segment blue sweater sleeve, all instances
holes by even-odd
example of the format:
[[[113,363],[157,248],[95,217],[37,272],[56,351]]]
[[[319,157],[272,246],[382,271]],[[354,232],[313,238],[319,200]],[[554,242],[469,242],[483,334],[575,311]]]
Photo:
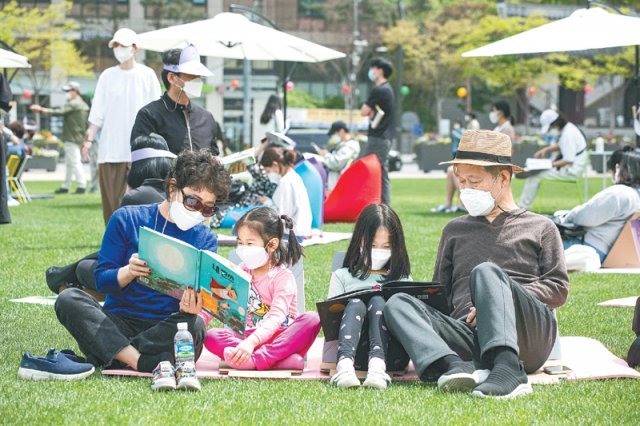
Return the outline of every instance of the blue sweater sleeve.
[[[119,285],[117,278],[118,270],[129,263],[126,257],[128,242],[130,239],[130,233],[135,231],[132,229],[127,229],[126,209],[118,209],[113,214],[108,223],[103,239],[95,272],[96,286],[99,291],[106,294],[120,293],[123,289]]]

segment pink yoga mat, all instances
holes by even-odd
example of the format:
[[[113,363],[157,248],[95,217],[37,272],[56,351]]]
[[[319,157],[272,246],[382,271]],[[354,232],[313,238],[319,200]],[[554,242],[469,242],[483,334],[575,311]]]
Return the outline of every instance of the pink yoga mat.
[[[547,365],[565,365],[572,369],[572,373],[562,376],[548,375],[541,370],[529,376],[529,382],[533,384],[554,384],[562,380],[581,380],[615,378],[640,378],[640,372],[630,368],[625,361],[612,354],[606,347],[596,340],[585,337],[561,337],[562,353],[562,360],[549,361]],[[305,369],[301,375],[292,375],[288,373],[273,371],[258,372],[260,371],[242,372],[236,376],[221,374],[218,369],[220,359],[205,349],[197,364],[197,374],[199,378],[214,379],[225,379],[234,377],[303,380],[328,380],[330,375],[320,371],[323,342],[323,338],[317,338],[307,356],[307,361]],[[132,376],[151,377],[150,373],[141,373],[130,370],[103,370],[101,374],[116,376]],[[409,369],[405,375],[393,378],[394,381],[415,381],[419,380],[414,368],[410,362]]]

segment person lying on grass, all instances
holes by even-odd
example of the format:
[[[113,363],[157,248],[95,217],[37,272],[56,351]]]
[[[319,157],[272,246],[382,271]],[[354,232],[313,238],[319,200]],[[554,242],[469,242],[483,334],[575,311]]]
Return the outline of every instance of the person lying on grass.
[[[207,328],[202,319],[196,315],[202,303],[201,296],[192,290],[186,291],[180,301],[136,282],[136,278],[149,276],[150,270],[137,254],[140,227],[145,226],[204,250],[217,251],[217,236],[200,222],[214,214],[216,201],[225,199],[230,189],[231,179],[228,173],[209,150],[184,152],[180,154],[167,179],[166,199],[158,204],[123,207],[114,212],[106,228],[95,273],[97,290],[107,295],[103,308],[94,298],[83,291],[72,287],[62,291],[56,300],[55,311],[59,320],[76,340],[89,362],[100,367],[121,368],[125,366],[141,372],[151,372],[162,362],[174,362],[173,339],[177,329],[177,323],[186,322],[194,340],[195,358],[199,358]]]
[[[569,288],[561,238],[552,220],[519,208],[515,203],[510,185],[512,173],[523,169],[511,163],[511,139],[506,135],[491,131],[472,130],[464,132],[455,158],[451,161],[460,184],[462,201],[469,213],[448,223],[442,231],[433,279],[449,287],[453,311],[447,316],[409,295],[395,294],[386,304],[384,314],[387,325],[409,354],[420,378],[425,381],[437,381],[439,389],[446,391],[471,391],[475,397],[511,398],[533,392],[526,375],[541,367],[548,358],[556,339],[556,322],[552,310],[566,303]]]

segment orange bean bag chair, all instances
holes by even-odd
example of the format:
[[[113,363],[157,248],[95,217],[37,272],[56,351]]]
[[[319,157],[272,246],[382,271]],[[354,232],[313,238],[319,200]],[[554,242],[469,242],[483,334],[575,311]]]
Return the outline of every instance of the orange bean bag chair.
[[[376,154],[371,154],[356,161],[342,173],[337,182],[335,187],[329,194],[324,204],[324,223],[335,222],[355,222],[361,211],[369,204],[381,202],[381,166]]]

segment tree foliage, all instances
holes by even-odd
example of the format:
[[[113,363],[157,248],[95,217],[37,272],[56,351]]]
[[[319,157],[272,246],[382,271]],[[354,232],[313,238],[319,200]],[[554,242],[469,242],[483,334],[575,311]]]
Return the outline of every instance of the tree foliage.
[[[57,80],[71,76],[83,77],[92,75],[91,66],[81,54],[69,36],[77,27],[73,21],[65,18],[66,14],[71,9],[71,2],[52,4],[46,7],[22,7],[13,1],[0,10],[0,38],[20,54],[27,57],[33,68],[26,70],[33,85],[34,95],[38,96],[40,92],[48,83],[51,77]]]

